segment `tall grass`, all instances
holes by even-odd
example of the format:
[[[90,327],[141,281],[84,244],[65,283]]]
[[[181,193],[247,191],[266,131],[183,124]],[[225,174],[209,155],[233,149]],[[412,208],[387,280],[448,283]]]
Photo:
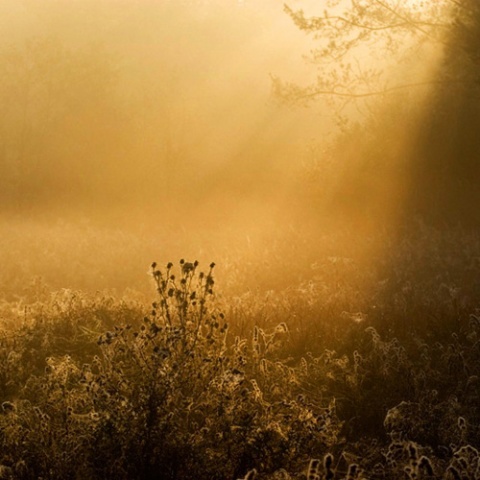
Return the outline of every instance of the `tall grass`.
[[[395,241],[385,235],[375,241],[387,245],[372,265],[356,255],[347,256],[325,248],[322,255],[298,250],[297,259],[275,272],[286,277],[274,283],[268,265],[281,261],[279,249],[271,248],[251,273],[252,262],[229,267],[238,283],[237,295],[232,285],[222,290],[214,263],[205,269],[199,261],[185,261],[150,266],[151,304],[128,292],[123,298],[106,293],[87,293],[76,290],[51,291],[39,285],[38,292],[11,300],[3,299],[0,344],[0,411],[1,475],[17,479],[111,478],[122,479],[255,479],[450,479],[477,478],[480,464],[480,413],[478,406],[480,323],[478,277],[479,243],[474,235],[460,231],[441,232],[423,227]],[[258,288],[274,284],[276,288]]]

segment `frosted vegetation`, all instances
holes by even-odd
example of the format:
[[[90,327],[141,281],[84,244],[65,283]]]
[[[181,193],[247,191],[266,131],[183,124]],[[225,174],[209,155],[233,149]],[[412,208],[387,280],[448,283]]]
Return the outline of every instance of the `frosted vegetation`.
[[[136,2],[0,1],[0,106],[0,479],[19,480],[328,480],[478,480],[480,476],[480,274],[478,133],[478,8],[473,1],[328,1],[326,13],[316,2],[294,1],[284,10],[274,1],[187,1]],[[310,51],[306,65],[300,57]]]

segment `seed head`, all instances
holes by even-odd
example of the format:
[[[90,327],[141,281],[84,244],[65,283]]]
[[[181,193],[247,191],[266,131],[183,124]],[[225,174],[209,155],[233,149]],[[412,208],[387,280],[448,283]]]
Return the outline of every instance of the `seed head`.
[[[333,457],[331,454],[327,454],[324,458],[324,466],[325,470],[329,471],[331,468],[333,464]]]
[[[183,274],[187,274],[194,270],[195,267],[193,263],[187,262],[182,265],[182,272]]]
[[[15,406],[12,402],[6,401],[5,400],[2,404],[2,409],[4,413],[7,413],[15,411]]]

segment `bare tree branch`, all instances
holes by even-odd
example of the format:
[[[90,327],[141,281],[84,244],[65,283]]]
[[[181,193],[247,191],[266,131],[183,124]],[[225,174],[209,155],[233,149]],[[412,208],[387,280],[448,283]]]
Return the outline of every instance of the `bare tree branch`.
[[[301,28],[312,30],[316,30],[320,28],[322,23],[326,23],[335,20],[361,29],[375,31],[379,31],[403,27],[420,27],[443,28],[448,28],[452,25],[446,24],[423,21],[405,20],[401,22],[382,25],[371,25],[359,23],[339,15],[324,17],[313,17],[309,19],[306,19],[301,12],[293,12],[289,7],[285,10],[293,16],[294,22]],[[301,18],[301,22],[297,20],[299,16]],[[425,33],[422,29],[422,33]]]
[[[454,48],[458,53],[459,61],[465,60],[460,43],[449,34],[464,17],[468,20],[476,17],[476,8],[466,1],[463,5],[459,0],[428,0],[426,6],[417,9],[403,5],[401,0],[368,0],[361,3],[351,0],[350,6],[344,6],[343,11],[335,10],[330,15],[328,10],[317,16],[306,16],[303,10],[294,11],[288,5],[284,6],[286,12],[297,26],[320,41],[320,48],[311,50],[312,63],[316,64],[321,72],[315,83],[304,87],[292,84],[277,82],[276,91],[288,101],[302,101],[322,96],[327,97],[349,99],[358,99],[379,96],[410,89],[466,83],[467,79],[464,75],[454,78],[427,79],[423,78],[405,78],[404,83],[386,87],[385,78],[373,78],[373,82],[366,83],[368,61],[365,57],[365,51],[372,57],[378,58],[380,50],[389,58],[397,54],[401,61],[409,61],[410,40],[402,40],[402,33],[409,33],[417,38],[414,44],[418,50],[424,45],[427,53],[437,45],[449,52]],[[349,68],[356,53],[361,53],[364,63],[358,76]],[[368,50],[361,50],[362,45],[367,46]],[[343,7],[342,3],[334,6]]]
[[[466,82],[460,80],[456,81],[449,80],[447,81],[437,80],[439,81],[429,81],[408,83],[385,88],[385,89],[360,93],[356,92],[340,91],[334,89],[332,90],[316,90],[296,95],[296,100],[302,100],[310,98],[314,98],[320,96],[334,96],[338,97],[361,98],[379,96],[395,92],[400,90],[435,85],[442,85],[461,84]]]
[[[383,1],[379,0],[375,0],[376,3],[410,26],[414,29],[419,31],[425,35],[430,38],[431,34],[423,28],[424,25],[420,22],[410,19],[399,13],[398,10],[391,7]]]

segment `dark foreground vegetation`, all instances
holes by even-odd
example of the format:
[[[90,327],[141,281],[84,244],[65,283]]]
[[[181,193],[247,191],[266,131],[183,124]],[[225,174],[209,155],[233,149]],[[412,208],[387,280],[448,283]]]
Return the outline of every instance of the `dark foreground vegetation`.
[[[480,308],[480,243],[475,235],[451,229],[446,233],[420,226],[393,243],[386,234],[375,234],[386,249],[375,249],[369,263],[348,257],[320,256],[300,282],[296,270],[309,260],[301,256],[283,272],[291,286],[266,292],[254,289],[260,278],[234,266],[238,285],[250,284],[237,296],[215,285],[215,267],[182,260],[172,265],[152,265],[151,273],[156,292],[149,306],[127,295],[122,298],[64,290],[35,299],[35,294],[2,302],[2,325],[0,341],[0,429],[1,457],[0,478],[22,479],[309,479],[478,479],[480,474]],[[283,261],[272,254],[270,265]]]
[[[480,208],[480,144],[477,139],[480,126],[480,9],[478,1],[327,1],[327,11],[303,10],[321,2],[288,2],[285,15],[278,0],[138,1],[0,0],[0,8],[0,276],[0,480],[423,480],[480,480]],[[318,112],[285,108],[285,104],[306,105],[321,99]],[[305,50],[312,53],[304,70],[297,61]],[[310,36],[306,43],[297,36],[297,28]],[[412,220],[418,215],[435,228]]]

